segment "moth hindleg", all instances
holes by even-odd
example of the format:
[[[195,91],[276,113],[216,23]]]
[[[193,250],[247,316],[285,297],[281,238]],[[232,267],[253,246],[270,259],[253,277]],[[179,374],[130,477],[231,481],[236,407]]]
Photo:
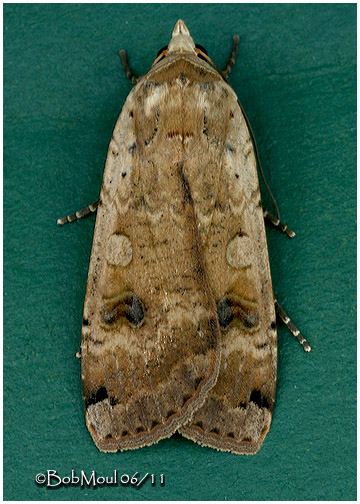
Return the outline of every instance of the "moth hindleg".
[[[87,207],[80,210],[72,214],[62,218],[57,219],[57,224],[62,226],[63,225],[67,223],[70,223],[74,221],[82,218],[96,211],[100,201],[99,199]]]
[[[295,232],[290,229],[287,225],[280,221],[280,219],[274,216],[267,211],[267,210],[263,209],[263,211],[264,219],[270,224],[274,227],[279,229],[282,232],[286,234],[289,238],[293,238],[295,236]]]
[[[233,36],[233,42],[232,51],[228,62],[225,68],[222,72],[222,75],[226,78],[228,77],[231,71],[231,70],[235,64],[238,53],[238,49],[240,38],[238,35],[234,35],[236,36]]]
[[[131,69],[128,62],[126,50],[120,50],[119,53],[126,76],[130,79],[133,84],[134,84],[138,81],[138,77],[136,77],[134,73]]]
[[[304,351],[309,352],[311,351],[311,347],[299,330],[291,320],[290,318],[276,300],[275,301],[275,309],[278,316],[286,325],[289,330],[296,339],[298,339],[299,343],[303,346]]]

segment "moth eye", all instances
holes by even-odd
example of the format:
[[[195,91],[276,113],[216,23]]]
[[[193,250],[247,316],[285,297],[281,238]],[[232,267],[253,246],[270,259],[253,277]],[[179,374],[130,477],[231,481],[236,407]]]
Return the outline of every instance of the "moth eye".
[[[167,47],[169,46],[165,46],[163,47],[158,51],[157,56],[158,58],[160,55],[163,51],[167,50]]]
[[[208,55],[207,51],[204,47],[199,44],[196,44],[196,49],[197,49],[203,53],[207,56]],[[202,59],[206,61],[206,60],[202,55],[201,53],[198,53],[197,56]]]

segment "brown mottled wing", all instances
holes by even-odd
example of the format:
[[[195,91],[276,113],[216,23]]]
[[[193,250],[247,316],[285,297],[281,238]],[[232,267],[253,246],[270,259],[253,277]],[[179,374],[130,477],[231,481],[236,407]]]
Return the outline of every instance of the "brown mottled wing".
[[[220,82],[206,87],[200,84],[196,87],[198,108],[202,109],[203,121],[198,128],[204,125],[201,145],[195,146],[184,168],[194,201],[207,275],[217,304],[219,321],[221,329],[221,364],[217,383],[210,391],[203,406],[196,411],[190,424],[181,428],[180,432],[185,436],[204,445],[236,453],[256,453],[269,429],[275,396],[277,351],[274,304],[265,233],[254,154],[248,131],[235,94],[226,83]]]
[[[151,444],[172,434],[180,425],[189,421],[194,410],[202,404],[208,391],[216,381],[220,359],[220,334],[215,303],[206,276],[192,199],[183,171],[183,144],[158,126],[159,119],[171,110],[181,123],[182,111],[179,91],[173,94],[166,83],[155,86],[145,78],[130,93],[115,128],[109,148],[95,229],[84,310],[81,351],[83,388],[87,426],[98,448],[104,452],[131,449]]]

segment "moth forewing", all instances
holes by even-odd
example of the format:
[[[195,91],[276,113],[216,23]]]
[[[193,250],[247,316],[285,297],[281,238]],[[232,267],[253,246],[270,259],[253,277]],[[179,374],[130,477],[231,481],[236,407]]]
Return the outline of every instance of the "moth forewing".
[[[247,127],[235,94],[228,84],[221,80],[206,88],[206,94],[201,90],[202,86],[194,77],[194,88],[205,95],[199,102],[203,107],[203,114],[207,116],[205,137],[209,148],[204,148],[198,158],[207,171],[206,180],[194,176],[191,191],[200,195],[197,200],[197,213],[205,264],[211,289],[216,301],[221,332],[221,367],[216,385],[210,390],[203,406],[196,411],[190,424],[179,429],[182,434],[204,445],[236,453],[256,453],[269,429],[275,397],[277,350],[274,299],[272,289],[266,239],[254,151]],[[195,172],[201,173],[199,162]],[[214,195],[213,199],[208,198],[210,193]]]
[[[138,82],[129,95],[115,127],[108,153],[95,228],[84,310],[82,337],[82,376],[87,425],[98,448],[104,451],[116,451],[149,445],[172,434],[180,425],[188,423],[193,413],[203,402],[208,391],[216,382],[220,360],[220,335],[217,311],[204,260],[191,181],[187,177],[189,155],[197,142],[191,111],[195,100],[186,91],[190,82],[185,73],[192,70],[191,63],[176,51],[172,58],[174,66],[163,70],[161,62]],[[184,97],[193,101],[184,106]]]

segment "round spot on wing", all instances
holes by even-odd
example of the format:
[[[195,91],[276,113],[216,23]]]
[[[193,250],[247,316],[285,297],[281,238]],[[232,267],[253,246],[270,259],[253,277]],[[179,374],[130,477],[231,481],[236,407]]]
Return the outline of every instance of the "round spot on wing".
[[[228,243],[226,254],[227,261],[230,266],[237,269],[245,268],[251,266],[252,251],[252,247],[251,240],[246,236],[237,236]]]
[[[106,256],[108,263],[112,265],[125,267],[131,262],[132,258],[132,246],[129,238],[124,235],[114,234],[109,237],[107,247]]]

